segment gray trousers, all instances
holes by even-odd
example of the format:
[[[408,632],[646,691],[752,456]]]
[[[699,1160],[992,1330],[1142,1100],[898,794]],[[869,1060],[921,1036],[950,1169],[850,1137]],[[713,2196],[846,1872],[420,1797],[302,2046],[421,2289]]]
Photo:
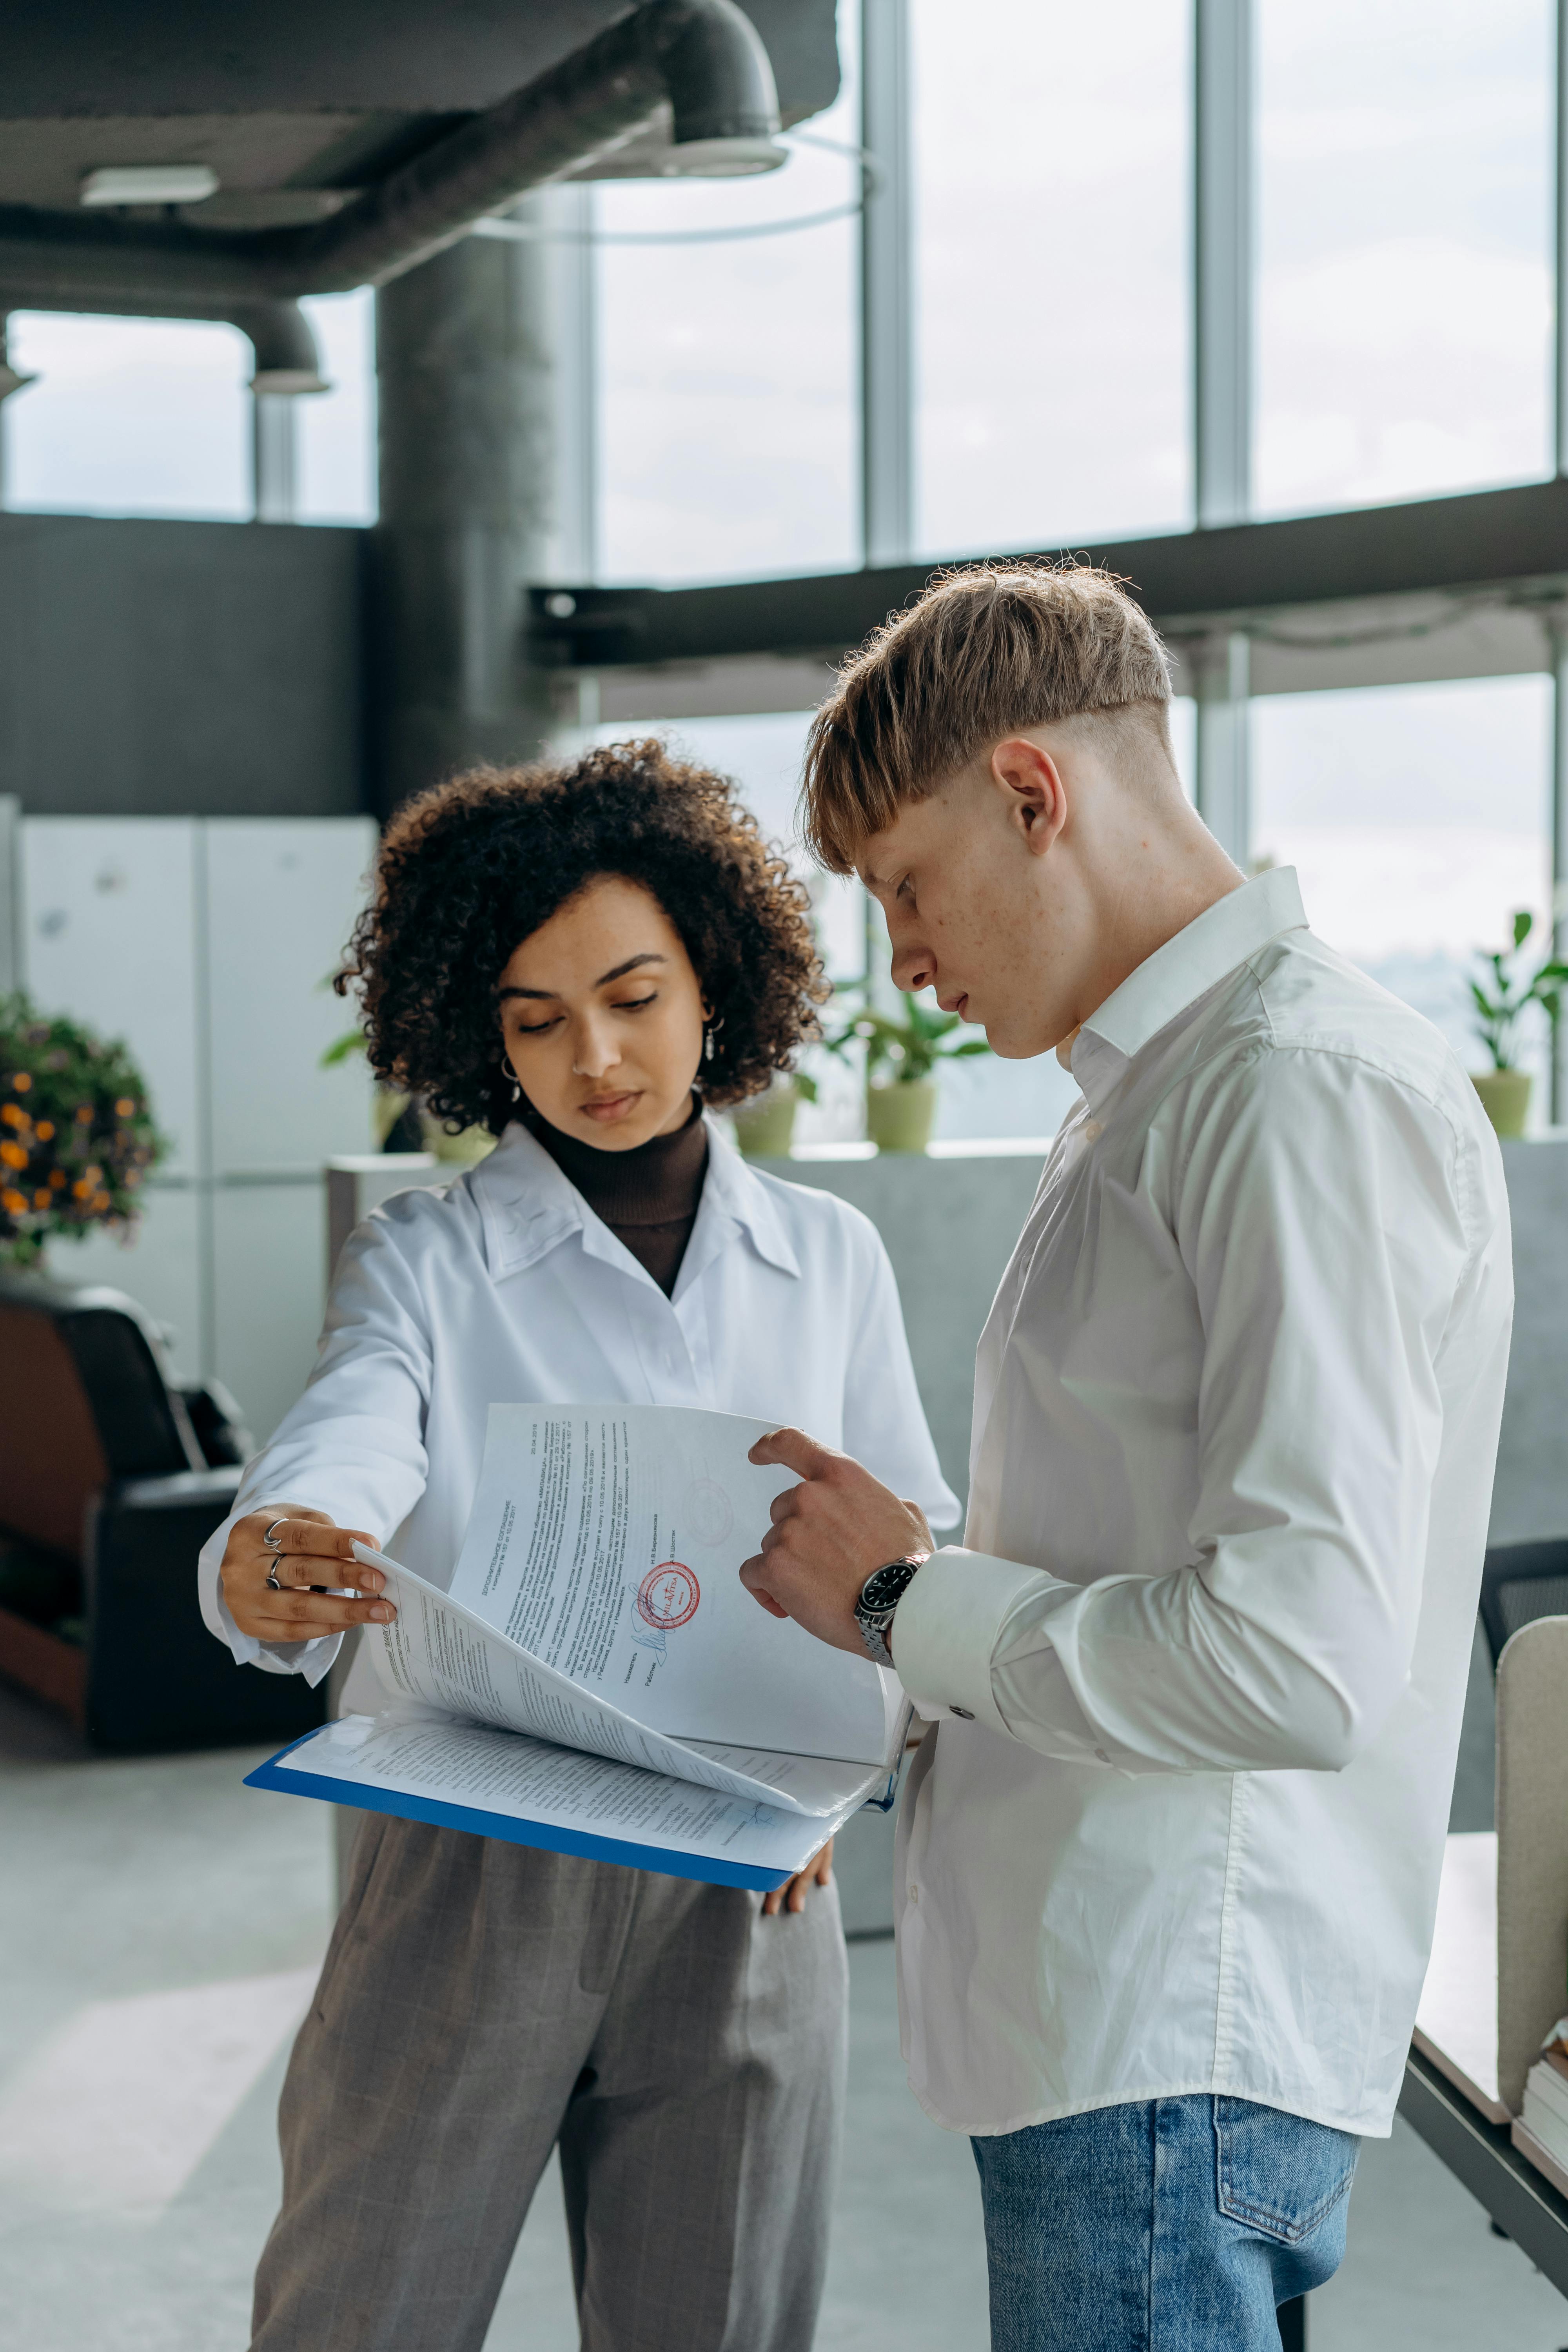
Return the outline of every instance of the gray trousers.
[[[807,2352],[820,2300],[841,2118],[847,1973],[836,1889],[809,1887],[804,1914],[762,1917],[760,1896],[370,1815],[355,1844],[348,1892],[288,2074],[279,2112],[285,2194],[256,2277],[253,2352],[479,2352],[516,2240],[552,2146],[559,2143],[584,2352]]]

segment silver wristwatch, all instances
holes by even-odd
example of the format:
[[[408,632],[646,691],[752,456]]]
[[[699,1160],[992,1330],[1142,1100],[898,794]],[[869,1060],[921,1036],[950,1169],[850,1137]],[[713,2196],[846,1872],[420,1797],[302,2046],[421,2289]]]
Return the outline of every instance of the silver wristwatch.
[[[891,1668],[894,1663],[885,1639],[900,1598],[930,1555],[929,1551],[907,1555],[879,1568],[868,1578],[856,1602],[854,1613],[868,1654],[878,1665]]]

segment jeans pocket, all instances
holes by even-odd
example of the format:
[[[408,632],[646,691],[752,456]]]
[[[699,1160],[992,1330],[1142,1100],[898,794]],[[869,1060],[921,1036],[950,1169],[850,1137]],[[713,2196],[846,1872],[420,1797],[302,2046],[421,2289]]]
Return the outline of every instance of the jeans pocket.
[[[1292,2246],[1311,2236],[1349,2193],[1361,2145],[1356,2136],[1240,2098],[1215,2097],[1214,2104],[1217,2206],[1223,2215]]]

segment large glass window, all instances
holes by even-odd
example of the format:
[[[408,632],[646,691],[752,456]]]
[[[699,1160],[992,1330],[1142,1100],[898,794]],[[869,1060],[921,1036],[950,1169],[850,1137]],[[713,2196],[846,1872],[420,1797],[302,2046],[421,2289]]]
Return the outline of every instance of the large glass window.
[[[374,293],[368,288],[348,294],[307,299],[302,305],[317,338],[324,373],[332,388],[327,394],[299,398],[295,407],[298,445],[298,520],[327,523],[371,523],[378,512],[374,351]]]
[[[249,342],[235,328],[219,324],[25,312],[12,315],[8,340],[13,364],[38,379],[5,402],[0,421],[5,438],[5,503],[16,509],[231,520],[249,518],[253,504]],[[305,302],[331,390],[294,401],[299,520],[365,524],[376,514],[374,293],[367,289]]]
[[[20,311],[10,319],[11,364],[38,379],[4,404],[5,503],[16,509],[243,519],[251,513],[250,404],[246,386],[251,369],[251,345],[234,328],[213,324]]]
[[[1259,220],[1255,495],[1260,511],[1278,511],[1409,498],[1551,472],[1552,6],[1540,0],[1258,0]]]
[[[1535,942],[1544,953],[1552,900],[1550,810],[1551,682],[1542,676],[1264,697],[1252,705],[1254,762],[1254,848],[1258,856],[1299,869],[1308,917],[1321,936],[1435,1022],[1473,1070],[1488,1066],[1471,1026],[1467,983],[1475,950],[1505,947],[1513,911],[1527,908],[1538,922]],[[1531,1067],[1544,1072],[1547,1037],[1542,1022],[1528,1039]]]
[[[911,0],[917,404],[917,544],[930,553],[1024,550],[1185,524],[1191,513],[1189,430],[1190,11],[1177,0],[1121,0],[1117,7],[1087,10],[1063,0]]]
[[[602,184],[595,189],[599,421],[599,572],[604,578],[669,582],[845,568],[859,561],[857,205],[860,185],[858,117],[854,83],[855,10],[840,8],[839,45],[846,82],[837,105],[785,138],[795,152],[787,166],[755,180]],[[732,242],[615,242],[691,236],[837,211],[841,216],[816,226]]]

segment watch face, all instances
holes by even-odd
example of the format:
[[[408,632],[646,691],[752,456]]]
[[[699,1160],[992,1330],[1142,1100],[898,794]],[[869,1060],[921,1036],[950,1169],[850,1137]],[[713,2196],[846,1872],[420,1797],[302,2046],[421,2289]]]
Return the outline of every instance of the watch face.
[[[870,1613],[891,1609],[917,1572],[916,1565],[908,1561],[898,1561],[883,1567],[873,1573],[863,1588],[859,1607]]]

